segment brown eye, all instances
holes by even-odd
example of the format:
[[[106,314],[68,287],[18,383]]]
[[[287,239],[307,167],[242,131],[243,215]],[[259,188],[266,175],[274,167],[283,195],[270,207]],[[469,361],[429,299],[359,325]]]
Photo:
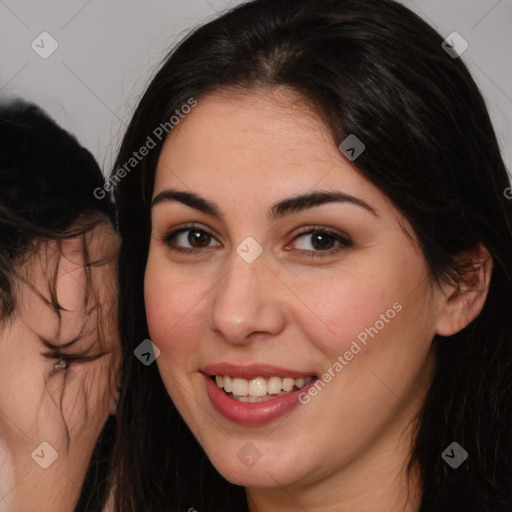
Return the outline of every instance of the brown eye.
[[[211,236],[207,233],[201,230],[189,230],[187,239],[189,243],[192,247],[203,247],[208,246]]]
[[[331,249],[334,245],[336,241],[332,236],[326,233],[316,233],[311,236],[311,244],[315,249],[320,250],[326,250]]]
[[[315,251],[330,251],[350,246],[352,245],[352,241],[340,234],[323,229],[310,229],[298,235],[293,242],[297,249],[308,252]]]
[[[196,249],[202,249],[222,245],[207,231],[195,226],[186,226],[173,231],[164,236],[162,240],[172,250],[180,252],[192,252]]]

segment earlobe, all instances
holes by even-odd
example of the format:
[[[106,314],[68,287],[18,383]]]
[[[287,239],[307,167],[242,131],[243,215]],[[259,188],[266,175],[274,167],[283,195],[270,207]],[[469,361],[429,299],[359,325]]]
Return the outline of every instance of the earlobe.
[[[446,284],[441,288],[444,296],[442,306],[436,322],[436,331],[438,335],[447,337],[455,334],[463,329],[473,321],[480,313],[485,303],[489,289],[493,266],[493,261],[492,257],[484,245],[480,244],[475,251],[471,251],[466,271],[458,285],[450,285]]]

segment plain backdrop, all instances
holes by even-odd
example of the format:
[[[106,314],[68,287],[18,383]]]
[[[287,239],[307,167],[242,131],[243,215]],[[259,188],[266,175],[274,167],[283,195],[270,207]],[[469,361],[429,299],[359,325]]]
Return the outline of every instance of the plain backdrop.
[[[0,0],[0,100],[18,97],[38,103],[62,126],[77,136],[80,142],[95,155],[105,172],[109,172],[120,140],[138,99],[171,46],[197,24],[213,17],[228,7],[240,4],[239,0]],[[420,15],[444,37],[456,31],[470,44],[462,57],[485,96],[509,172],[512,165],[512,0],[402,0],[402,3]],[[39,54],[50,49],[52,44],[59,47],[44,60]],[[32,49],[34,44],[39,46],[39,50]]]

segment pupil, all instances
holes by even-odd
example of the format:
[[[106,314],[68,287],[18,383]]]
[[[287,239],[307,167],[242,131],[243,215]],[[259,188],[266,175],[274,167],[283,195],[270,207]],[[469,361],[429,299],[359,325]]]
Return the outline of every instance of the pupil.
[[[207,246],[209,242],[209,238],[208,240],[209,235],[203,231],[190,231],[188,236],[189,242],[192,246],[198,246],[200,247]]]
[[[315,248],[318,249],[327,249],[331,247],[332,245],[333,240],[331,236],[327,234],[323,233],[319,233],[315,235],[314,235],[312,243]]]

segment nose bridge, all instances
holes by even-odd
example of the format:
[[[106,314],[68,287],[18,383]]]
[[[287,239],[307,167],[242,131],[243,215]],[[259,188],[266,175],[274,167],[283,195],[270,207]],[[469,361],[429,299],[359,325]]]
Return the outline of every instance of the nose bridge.
[[[214,297],[210,307],[210,327],[220,333],[225,340],[232,343],[245,343],[253,332],[261,332],[275,334],[282,328],[284,319],[282,310],[276,300],[272,287],[272,274],[268,268],[263,253],[251,261],[245,259],[244,253],[240,256],[240,249],[248,249],[242,243],[232,255],[229,261],[230,269],[221,280],[214,292]]]

